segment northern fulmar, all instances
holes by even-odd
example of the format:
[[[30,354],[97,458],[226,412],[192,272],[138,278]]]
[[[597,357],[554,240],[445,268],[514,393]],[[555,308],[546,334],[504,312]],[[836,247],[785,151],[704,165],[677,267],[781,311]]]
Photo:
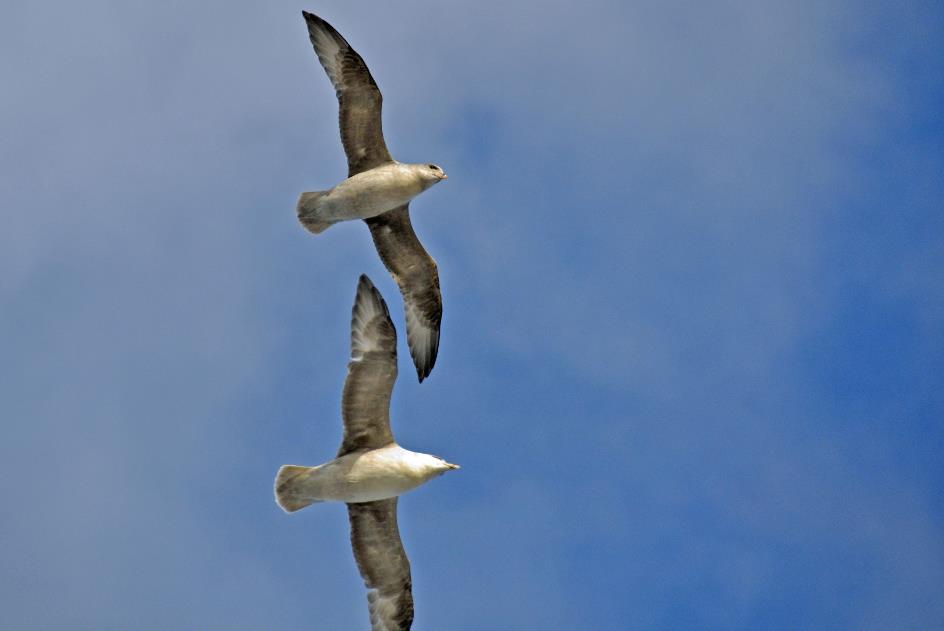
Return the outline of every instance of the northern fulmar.
[[[314,503],[330,500],[347,502],[351,531],[351,541],[356,562],[368,589],[368,604],[373,631],[400,631],[410,629],[414,613],[410,565],[400,537],[397,522],[397,497],[458,466],[437,457],[404,449],[395,442],[390,426],[389,407],[393,386],[397,376],[396,332],[383,297],[366,276],[362,275],[359,280],[351,323],[351,357],[342,396],[343,440],[335,460],[315,467],[284,465],[277,473],[275,484],[276,501],[285,512],[295,512]]]
[[[385,144],[382,128],[382,95],[362,58],[332,26],[318,16],[303,11],[312,45],[336,92],[339,103],[339,121],[342,143],[348,159],[348,178],[330,190],[301,193],[296,209],[299,220],[310,232],[317,234],[339,221],[362,219],[367,223],[380,258],[397,283],[403,297],[406,315],[408,343],[420,383],[431,373],[437,357],[442,313],[442,302],[437,265],[423,247],[412,227],[409,212],[409,201],[447,176],[440,166],[429,163],[402,163],[393,159]]]

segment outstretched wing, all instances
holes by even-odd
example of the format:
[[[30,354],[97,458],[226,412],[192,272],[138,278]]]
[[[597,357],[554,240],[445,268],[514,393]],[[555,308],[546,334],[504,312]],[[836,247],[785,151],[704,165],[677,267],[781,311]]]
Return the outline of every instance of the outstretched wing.
[[[341,138],[349,163],[349,177],[393,160],[384,141],[382,127],[382,95],[362,58],[332,26],[318,16],[303,11],[312,44],[319,59],[336,90],[340,108],[339,119]]]
[[[372,631],[405,631],[411,629],[414,613],[410,565],[400,537],[397,522],[397,496],[393,498],[363,503],[349,503],[348,508],[351,530],[351,541],[354,554],[360,573],[368,589],[368,603]]]
[[[377,448],[395,442],[390,427],[389,408],[393,386],[397,376],[396,332],[383,297],[366,275],[361,275],[352,312],[351,337],[351,358],[342,398],[342,414],[344,425],[344,437],[337,457],[354,451]]]
[[[408,343],[420,383],[428,376],[434,367],[438,351],[442,313],[442,300],[437,266],[434,260],[423,247],[412,228],[407,203],[385,213],[365,220],[369,227],[377,250],[383,262],[396,281],[402,293],[406,315]]]

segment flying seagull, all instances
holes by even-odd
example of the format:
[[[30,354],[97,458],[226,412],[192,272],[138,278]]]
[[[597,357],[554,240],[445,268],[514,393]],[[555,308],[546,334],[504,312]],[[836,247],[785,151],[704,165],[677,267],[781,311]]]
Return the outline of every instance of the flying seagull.
[[[380,258],[399,286],[405,305],[408,343],[420,383],[430,374],[437,358],[442,312],[442,303],[437,265],[421,244],[411,225],[409,210],[409,200],[448,177],[438,165],[426,163],[418,164],[401,163],[393,159],[386,146],[382,130],[382,95],[362,58],[332,26],[318,16],[303,11],[313,47],[336,91],[340,109],[339,120],[342,143],[348,159],[348,178],[330,190],[301,193],[296,209],[299,220],[310,232],[318,234],[336,222],[363,218],[368,225]]]
[[[347,502],[354,556],[368,590],[368,604],[373,631],[397,631],[410,629],[413,618],[412,584],[409,560],[403,547],[397,524],[397,497],[458,466],[435,456],[405,450],[396,443],[390,428],[389,407],[393,386],[397,376],[396,332],[384,300],[367,276],[362,275],[359,280],[351,324],[351,358],[342,396],[343,440],[335,460],[315,467],[284,465],[278,471],[275,483],[276,503],[287,512],[295,512],[313,503],[331,500]]]

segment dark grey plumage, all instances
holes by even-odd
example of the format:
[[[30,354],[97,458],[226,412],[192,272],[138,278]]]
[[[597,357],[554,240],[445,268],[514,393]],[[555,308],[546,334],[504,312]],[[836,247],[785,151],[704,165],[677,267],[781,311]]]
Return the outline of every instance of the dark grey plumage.
[[[382,94],[362,58],[330,24],[314,14],[303,11],[312,44],[319,59],[334,87],[339,101],[339,122],[342,142],[349,161],[349,177],[393,160],[385,144],[382,128]]]
[[[337,457],[360,450],[378,448],[395,442],[390,426],[389,408],[393,387],[397,377],[396,332],[383,297],[366,275],[361,275],[352,312],[351,335],[352,358],[348,365],[348,375],[345,382],[342,399],[342,414],[344,426],[344,436]]]
[[[442,314],[442,302],[437,265],[422,247],[411,225],[408,206],[404,205],[381,215],[365,220],[370,229],[378,254],[398,285],[404,300],[407,328],[407,340],[420,382],[432,371],[437,358]]]
[[[348,503],[348,510],[351,529],[351,542],[357,564],[368,590],[368,603],[372,631],[405,631],[410,629],[414,616],[414,609],[410,563],[402,545],[397,522],[397,497],[362,503]]]
[[[403,297],[407,323],[407,339],[420,383],[431,373],[437,359],[442,315],[442,302],[437,265],[421,244],[411,225],[408,203],[382,214],[365,220],[382,261],[397,283]],[[384,141],[382,126],[382,95],[362,58],[331,25],[316,15],[303,11],[313,47],[335,89],[339,102],[339,123],[342,142],[348,159],[349,177],[393,161]]]

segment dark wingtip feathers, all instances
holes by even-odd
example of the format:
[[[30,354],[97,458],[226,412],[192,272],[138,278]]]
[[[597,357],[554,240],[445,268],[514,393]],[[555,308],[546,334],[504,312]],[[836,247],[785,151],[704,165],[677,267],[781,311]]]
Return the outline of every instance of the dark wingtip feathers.
[[[312,13],[303,10],[302,13],[304,19],[309,27],[315,26],[329,31],[329,32],[340,36],[334,28],[324,19]]]
[[[303,10],[302,14],[309,29],[313,27],[320,27],[323,31],[326,27],[330,31],[334,30],[325,20],[314,14]]]
[[[358,310],[358,304],[363,300],[371,300],[374,304],[379,306],[386,319],[391,320],[390,314],[385,300],[380,292],[366,274],[361,274],[359,278],[353,311],[355,315]]]
[[[436,362],[438,347],[438,342],[431,350],[429,356],[420,361],[415,364],[419,382],[421,383],[431,374]]]

